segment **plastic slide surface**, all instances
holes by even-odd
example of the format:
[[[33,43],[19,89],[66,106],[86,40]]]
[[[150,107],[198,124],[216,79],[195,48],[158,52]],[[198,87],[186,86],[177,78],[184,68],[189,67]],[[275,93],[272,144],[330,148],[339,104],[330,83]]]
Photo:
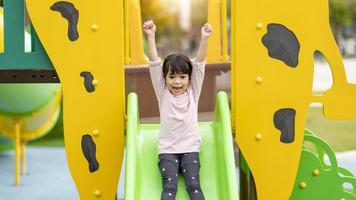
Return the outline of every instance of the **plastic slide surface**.
[[[202,138],[200,157],[201,162],[200,181],[206,200],[238,200],[238,192],[237,181],[232,138],[230,120],[230,115],[227,97],[223,91],[217,94],[214,122],[200,122],[199,125]],[[128,98],[127,117],[127,149],[125,183],[125,200],[160,199],[162,188],[162,183],[160,173],[158,168],[157,141],[160,124],[139,124],[137,97],[135,93],[131,93]],[[184,200],[190,200],[185,188],[183,176],[179,175],[178,191],[175,199]]]

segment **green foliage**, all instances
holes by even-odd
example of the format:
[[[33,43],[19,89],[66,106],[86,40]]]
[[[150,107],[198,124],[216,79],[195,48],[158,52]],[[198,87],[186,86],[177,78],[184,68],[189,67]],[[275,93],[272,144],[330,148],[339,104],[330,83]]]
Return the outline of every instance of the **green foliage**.
[[[351,24],[352,20],[351,10],[348,7],[350,0],[330,0],[330,8],[329,6],[330,12],[330,21],[333,27],[336,28],[340,26],[346,26]]]
[[[349,26],[353,23],[351,22],[356,20],[356,0],[330,0],[329,2],[330,18],[330,22],[333,28],[336,29],[340,28],[342,26]]]
[[[141,5],[141,9],[142,21],[151,20],[149,19],[154,20],[155,24],[159,27],[166,27],[164,28],[158,28],[157,31],[157,36],[163,35],[168,33],[166,32],[170,32],[174,33],[174,28],[178,22],[178,18],[177,14],[174,10],[168,9],[167,9],[166,5],[162,4],[159,0],[140,0]]]
[[[350,12],[350,16],[354,19],[352,20],[356,20],[356,0],[347,0],[347,4],[348,12]]]
[[[191,28],[188,30],[184,30],[181,26],[180,19],[181,7],[181,1],[177,0],[140,0],[141,6],[142,22],[150,19],[154,20],[154,21],[157,26],[156,39],[157,47],[159,55],[163,58],[169,54],[173,52],[179,52],[191,57],[197,47],[197,42],[200,37],[200,29],[203,24],[207,21],[207,0],[192,0],[190,5],[191,11],[190,10],[191,24]]]

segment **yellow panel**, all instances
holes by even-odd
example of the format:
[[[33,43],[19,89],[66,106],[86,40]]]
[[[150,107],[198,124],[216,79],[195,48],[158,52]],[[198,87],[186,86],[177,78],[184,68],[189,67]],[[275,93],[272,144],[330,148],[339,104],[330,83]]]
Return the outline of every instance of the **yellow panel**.
[[[128,17],[124,17],[124,64],[130,64],[131,60],[130,55],[130,20]],[[129,7],[130,0],[124,0],[124,16],[129,16],[130,10],[130,5]]]
[[[208,0],[208,22],[213,26],[214,32],[209,40],[209,41],[207,53],[206,59],[207,57],[207,62],[220,62],[223,60],[222,56],[221,35],[221,0]]]
[[[52,0],[27,0],[27,7],[32,21],[41,41],[57,72],[62,83],[63,99],[65,142],[68,162],[71,174],[78,189],[81,199],[86,200],[101,198],[111,200],[115,198],[119,174],[122,161],[124,144],[124,67],[123,2],[115,0],[99,1],[94,0],[78,1],[73,1],[74,6],[79,12],[79,19],[77,27],[79,38],[73,41],[69,40],[68,33],[68,22],[59,12],[49,9],[56,1]],[[93,173],[89,172],[88,163],[82,151],[81,142],[82,136],[87,134],[91,136],[96,145],[96,157],[100,167]],[[90,72],[94,77],[95,92],[88,93],[84,85],[84,79],[79,75],[84,71]]]
[[[222,52],[222,56],[221,60],[224,62],[225,62],[229,61],[228,42],[228,35],[227,18],[227,0],[222,0],[221,3],[221,34]]]
[[[141,15],[140,1],[138,0],[129,0],[129,15],[125,15],[129,17],[130,43],[130,63],[125,63],[128,64],[146,64],[147,60],[144,54],[143,44]]]
[[[293,187],[298,167],[307,111],[310,103],[316,101],[325,103],[327,117],[343,118],[356,116],[355,107],[351,102],[356,102],[356,94],[355,85],[346,85],[345,76],[341,58],[329,26],[328,7],[328,0],[316,0],[312,1],[304,0],[295,1],[275,0],[238,0],[232,2],[232,46],[233,110],[234,126],[236,130],[236,139],[252,171],[257,187],[257,195],[259,200],[285,200],[289,198]],[[262,42],[262,38],[267,32],[267,26],[272,23],[282,24],[295,34],[300,44],[299,62],[296,68],[290,67],[280,60],[272,58],[268,55],[268,51]],[[321,97],[313,97],[312,88],[314,67],[313,58],[315,50],[321,51],[331,63],[335,84],[331,90]],[[274,127],[273,118],[276,111],[283,108],[292,108],[296,110],[295,127],[295,139],[293,143],[287,144],[280,142],[280,131]]]
[[[338,50],[334,41],[327,40],[325,41],[320,41],[320,50],[323,54],[327,60],[331,67],[333,76],[333,84],[331,88],[325,92],[324,96],[314,98],[314,101],[323,103],[324,107],[324,114],[327,118],[332,119],[350,119],[356,116],[356,108],[355,104],[356,100],[356,84],[348,84],[346,77],[341,55],[340,55]]]

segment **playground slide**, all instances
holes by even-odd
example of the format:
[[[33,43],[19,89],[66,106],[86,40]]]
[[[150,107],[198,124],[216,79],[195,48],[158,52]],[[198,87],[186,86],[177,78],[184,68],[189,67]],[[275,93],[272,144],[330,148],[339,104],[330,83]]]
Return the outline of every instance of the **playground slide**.
[[[289,200],[298,200],[303,199],[307,200],[311,199],[315,200],[326,199],[339,199],[356,200],[356,177],[351,172],[344,168],[339,166],[335,153],[329,145],[322,139],[315,135],[310,130],[305,130],[304,141],[309,146],[304,146],[301,156],[298,173],[295,181],[293,193],[291,195]]]
[[[231,200],[238,199],[238,194],[237,181],[230,121],[230,114],[227,97],[223,91],[217,94],[214,122],[200,122],[199,125],[202,137],[202,141],[200,157],[201,161],[201,168],[200,177],[202,189],[207,200]],[[155,199],[160,199],[162,188],[161,176],[157,166],[157,141],[160,124],[139,124],[137,97],[135,93],[131,93],[128,98],[127,117],[127,138],[125,194],[125,200],[132,200]],[[189,199],[188,194],[185,189],[184,180],[180,174],[179,178],[178,189],[176,199],[182,200]]]

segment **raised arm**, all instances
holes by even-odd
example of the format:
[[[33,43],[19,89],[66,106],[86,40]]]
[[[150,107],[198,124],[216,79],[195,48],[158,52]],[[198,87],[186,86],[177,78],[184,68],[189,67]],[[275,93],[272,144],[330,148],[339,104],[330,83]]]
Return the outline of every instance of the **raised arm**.
[[[156,25],[154,24],[152,20],[148,20],[150,21],[146,21],[143,25],[144,32],[145,32],[147,36],[148,46],[148,57],[150,62],[149,63],[149,67],[150,75],[154,90],[159,104],[161,99],[162,93],[165,85],[165,81],[162,74],[163,74],[162,67],[161,62],[160,64],[160,59],[157,52],[155,40]]]
[[[156,46],[155,38],[156,26],[152,20],[150,20],[145,22],[144,22],[143,26],[144,32],[145,32],[147,36],[148,46],[148,57],[150,61],[158,61],[159,59]]]
[[[205,59],[208,43],[208,39],[211,35],[213,31],[212,28],[211,24],[206,23],[201,29],[201,39],[198,51],[197,52],[193,66],[191,77],[191,83],[190,81],[193,90],[194,96],[195,101],[198,103],[205,74]]]
[[[201,29],[201,39],[198,51],[197,52],[195,60],[197,62],[203,62],[205,59],[206,54],[207,50],[208,43],[208,39],[211,35],[213,31],[212,26],[208,23],[206,23]]]

